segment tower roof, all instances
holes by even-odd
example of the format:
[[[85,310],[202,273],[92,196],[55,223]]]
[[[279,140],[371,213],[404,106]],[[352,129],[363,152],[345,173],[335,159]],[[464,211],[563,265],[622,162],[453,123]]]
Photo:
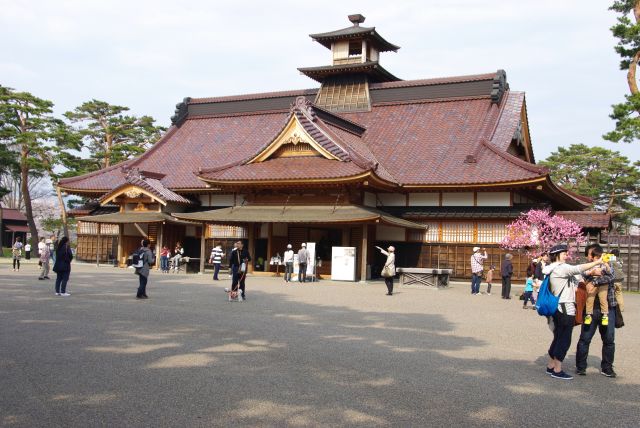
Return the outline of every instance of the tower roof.
[[[349,15],[349,20],[355,24],[353,26],[334,31],[322,33],[310,34],[310,37],[327,48],[331,50],[331,44],[338,40],[358,39],[365,38],[373,42],[373,43],[380,52],[391,51],[397,52],[400,47],[391,43],[386,40],[376,31],[375,27],[362,27],[358,25],[365,20],[365,17],[359,14],[354,15]]]

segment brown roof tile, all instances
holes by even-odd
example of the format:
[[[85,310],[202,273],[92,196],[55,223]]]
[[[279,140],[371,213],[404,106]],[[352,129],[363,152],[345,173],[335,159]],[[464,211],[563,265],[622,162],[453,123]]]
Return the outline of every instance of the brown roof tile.
[[[584,228],[593,228],[608,229],[611,221],[611,216],[609,213],[600,211],[558,211],[554,214],[575,222]]]

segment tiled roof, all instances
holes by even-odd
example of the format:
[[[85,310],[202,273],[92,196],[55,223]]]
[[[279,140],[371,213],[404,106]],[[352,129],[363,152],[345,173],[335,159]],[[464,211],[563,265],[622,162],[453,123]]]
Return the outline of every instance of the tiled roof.
[[[584,228],[591,228],[608,229],[611,221],[611,216],[609,213],[600,211],[556,211],[555,214],[569,220],[571,220],[578,224]]]
[[[166,188],[159,179],[144,177],[139,170],[134,168],[134,169],[127,171],[127,175],[124,183],[102,197],[99,201],[104,201],[124,187],[131,185],[138,187],[147,191],[165,203],[172,202],[180,204],[191,204],[192,202],[180,195]]]
[[[367,172],[352,162],[345,162],[317,157],[292,157],[271,159],[263,162],[253,163],[231,167],[220,171],[202,173],[202,178],[213,181],[245,181],[249,180],[260,181],[297,180],[339,178],[355,176]]]
[[[346,28],[334,31],[322,33],[310,34],[310,37],[317,41],[327,48],[331,49],[331,42],[335,40],[353,38],[365,38],[369,36],[379,49],[381,51],[396,51],[401,48],[387,41],[377,33],[375,27],[370,27],[352,26]]]
[[[2,219],[4,220],[8,220],[27,221],[27,219],[25,215],[17,209],[7,208],[2,207]]]
[[[393,82],[387,82],[371,83],[369,86],[370,90],[386,89],[391,88],[398,88],[418,86],[424,86],[469,82],[485,80],[493,80],[497,73],[485,73],[487,74],[468,75],[439,78],[408,80],[404,80]]]
[[[493,104],[488,92],[483,96],[431,100],[427,102],[407,100],[403,103],[373,104],[371,111],[333,114],[353,122],[342,125],[319,112],[315,121],[304,123],[320,131],[312,130],[317,141],[341,159],[345,165],[336,166],[331,162],[321,162],[319,171],[308,169],[306,173],[318,178],[340,176],[370,169],[381,178],[399,185],[420,187],[489,185],[537,180],[546,177],[546,170],[522,160],[506,152],[514,126],[520,118],[521,93],[506,92],[499,104]],[[270,173],[276,174],[271,179],[285,179],[288,173],[293,181],[301,176],[303,167],[312,168],[309,163],[317,160],[270,160],[261,166],[242,165],[259,153],[281,132],[291,116],[291,111],[248,112],[231,115],[190,116],[178,126],[172,126],[163,139],[138,159],[126,162],[124,166],[164,174],[161,184],[176,193],[206,189],[206,185],[198,176],[200,169],[210,177],[236,179],[253,176],[264,181]],[[125,178],[120,164],[105,171],[61,181],[61,186],[69,191],[96,190],[108,191],[124,183]],[[383,86],[456,84],[467,85],[471,82],[487,80],[496,74],[492,73],[422,81],[376,84],[379,88]],[[581,200],[572,195],[570,204]],[[233,165],[237,172],[227,170]],[[241,99],[253,99],[250,94]],[[292,168],[282,166],[286,161]],[[300,90],[289,93],[299,95]],[[297,99],[292,96],[289,104]]]

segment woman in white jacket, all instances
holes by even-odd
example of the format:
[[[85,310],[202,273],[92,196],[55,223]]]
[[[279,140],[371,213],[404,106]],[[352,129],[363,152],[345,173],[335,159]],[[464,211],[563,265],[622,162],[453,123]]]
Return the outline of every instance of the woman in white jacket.
[[[387,257],[386,261],[381,273],[385,280],[388,291],[387,295],[390,296],[393,294],[393,279],[395,275],[395,248],[390,245],[386,251],[380,247],[375,246],[380,250],[382,254],[386,255]]]
[[[555,245],[549,252],[551,264],[544,267],[543,273],[549,276],[549,282],[551,291],[555,296],[559,296],[558,309],[549,321],[553,332],[553,340],[548,350],[549,360],[546,371],[551,377],[564,380],[570,380],[574,378],[563,371],[561,366],[571,343],[571,338],[575,320],[576,309],[575,298],[575,291],[577,287],[575,276],[601,263],[600,261],[579,265],[570,265],[566,263],[568,249],[566,245]]]

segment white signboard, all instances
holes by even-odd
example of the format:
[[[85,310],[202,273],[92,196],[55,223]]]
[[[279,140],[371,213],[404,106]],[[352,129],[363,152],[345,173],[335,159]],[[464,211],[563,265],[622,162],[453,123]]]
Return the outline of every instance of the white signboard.
[[[307,242],[307,249],[309,253],[309,260],[307,266],[307,277],[313,277],[316,260],[316,251],[315,246],[316,244],[312,242]]]
[[[332,247],[331,280],[356,281],[356,247]]]

